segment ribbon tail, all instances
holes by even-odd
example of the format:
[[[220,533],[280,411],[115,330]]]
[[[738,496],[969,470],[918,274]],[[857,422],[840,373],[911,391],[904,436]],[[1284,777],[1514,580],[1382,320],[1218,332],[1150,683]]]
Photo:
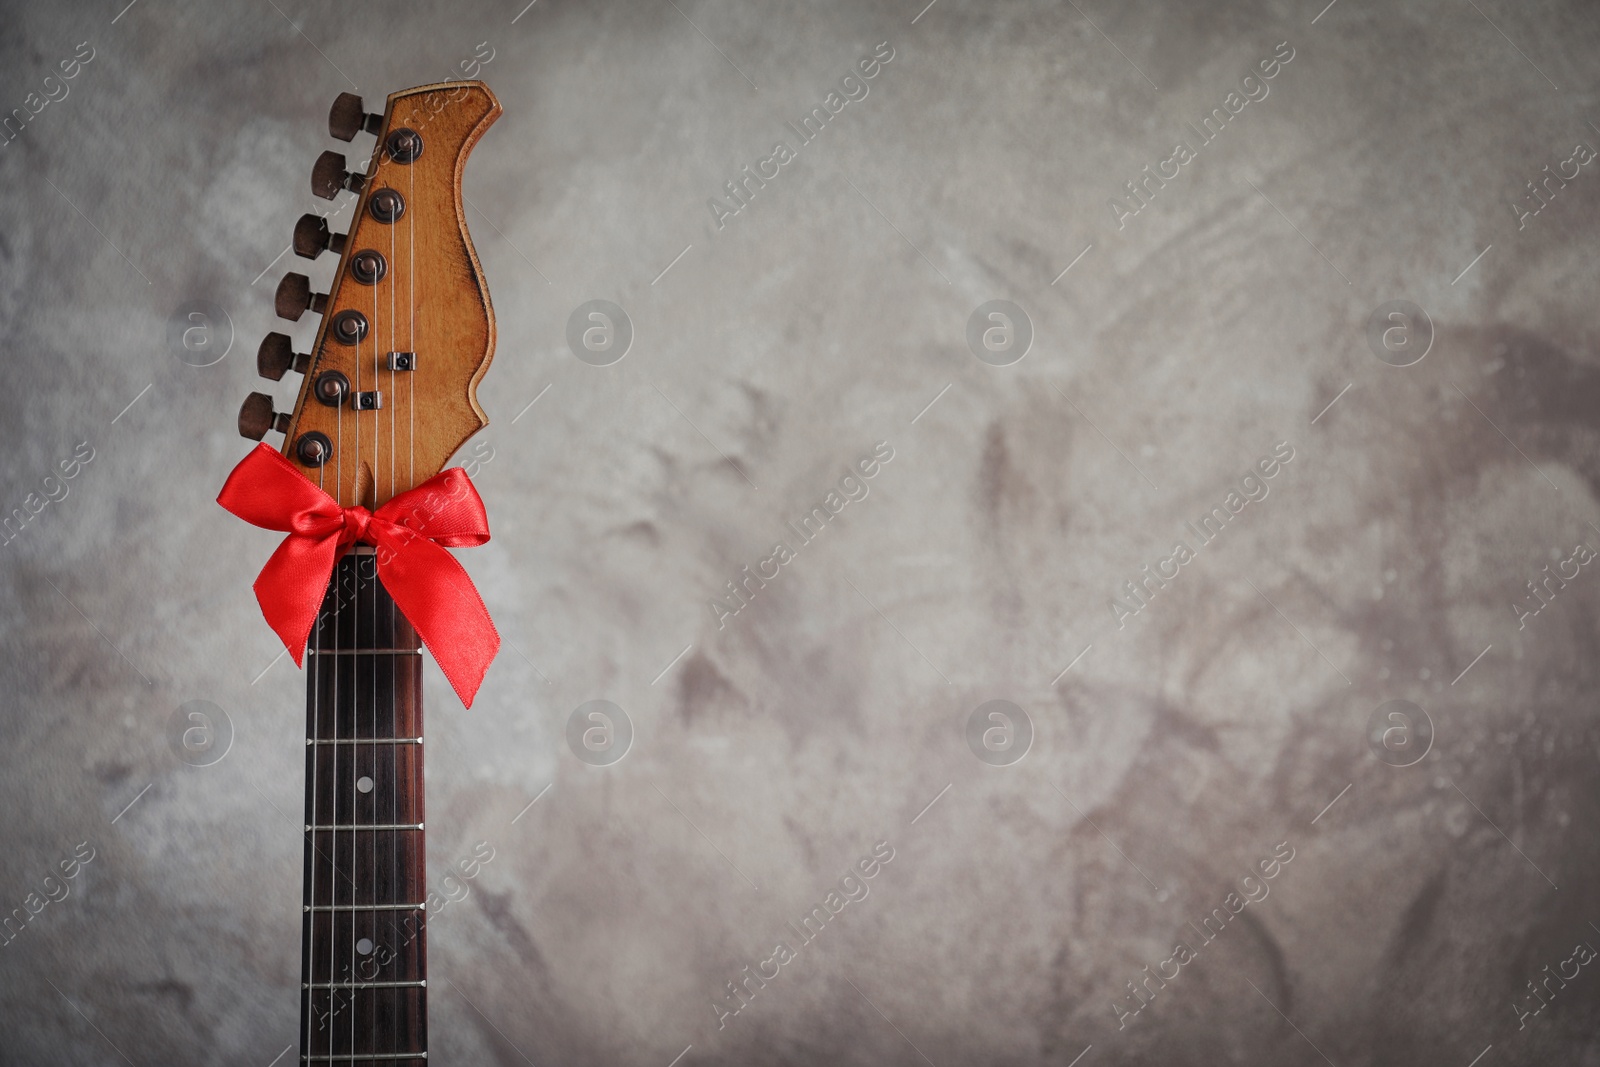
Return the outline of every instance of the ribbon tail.
[[[253,587],[264,617],[291,655],[297,667],[302,665],[305,650],[335,564],[339,545],[336,537],[314,538],[292,534],[280,544],[261,571]]]
[[[389,554],[377,552],[379,577],[401,611],[416,630],[465,706],[469,708],[500,645],[500,638],[488,612],[469,575],[452,554],[432,542],[416,536],[404,536],[391,539],[380,536],[379,541],[388,541]]]

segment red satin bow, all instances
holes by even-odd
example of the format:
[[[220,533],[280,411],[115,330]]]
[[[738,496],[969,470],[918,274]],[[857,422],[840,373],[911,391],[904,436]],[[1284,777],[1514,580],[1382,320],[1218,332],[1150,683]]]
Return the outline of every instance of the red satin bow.
[[[266,619],[299,665],[336,562],[357,540],[374,544],[378,578],[431,652],[464,704],[469,707],[501,640],[469,576],[444,547],[474,547],[490,540],[484,505],[463,469],[451,467],[372,511],[360,506],[346,507],[308,480],[274,449],[261,443],[237,465],[218,494],[219,505],[255,526],[289,533],[261,571],[253,587]]]

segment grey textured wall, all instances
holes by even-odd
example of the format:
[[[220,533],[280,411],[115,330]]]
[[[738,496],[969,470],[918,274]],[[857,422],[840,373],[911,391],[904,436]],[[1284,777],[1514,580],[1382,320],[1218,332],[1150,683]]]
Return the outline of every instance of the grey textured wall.
[[[481,398],[493,422],[473,445],[495,539],[462,553],[507,641],[470,712],[428,667],[431,880],[452,898],[431,919],[433,1061],[446,1064],[1457,1064],[1600,1063],[1594,699],[1600,532],[1594,245],[1600,205],[1595,65],[1600,23],[1580,0],[1252,1],[794,3],[361,3],[11,3],[0,22],[0,109],[43,107],[0,151],[0,511],[43,506],[1,549],[0,910],[24,914],[0,949],[0,1064],[289,1064],[298,1023],[302,680],[258,614],[249,585],[277,539],[225,515],[212,498],[246,447],[232,429],[279,276],[300,261],[285,255],[334,95],[355,85],[367,98],[446,76],[476,52],[505,110],[466,168],[469,221],[495,302],[501,340]],[[568,349],[568,316],[594,298],[622,306],[636,334],[624,359],[594,367]],[[619,762],[586,765],[566,742],[569,716],[591,698],[624,708],[634,736]],[[881,441],[894,455],[810,545],[785,531]],[[894,856],[809,944],[789,929],[875,847]],[[810,144],[790,130],[883,41],[893,56]],[[993,354],[967,340],[973,313],[992,299],[1019,306],[1033,339]],[[710,605],[783,538],[796,556],[731,618]],[[171,340],[168,319],[200,300],[218,306],[212,363]],[[723,187],[783,141],[795,156],[735,215]],[[183,705],[214,703],[210,750],[183,748]],[[1141,607],[1123,589],[1148,566],[1178,572]],[[779,974],[743,1000],[728,993],[747,965]],[[468,881],[448,871],[482,841],[495,855]],[[1243,504],[1210,544],[1185,525]],[[44,80],[84,42],[93,56],[69,82]],[[989,700],[1015,703],[1007,719],[969,723]],[[1272,478],[1242,481],[1277,448]]]

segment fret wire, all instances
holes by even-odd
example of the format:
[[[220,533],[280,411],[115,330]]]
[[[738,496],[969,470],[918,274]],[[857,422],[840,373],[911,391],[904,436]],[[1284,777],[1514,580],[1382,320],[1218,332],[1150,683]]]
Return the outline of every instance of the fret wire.
[[[316,745],[399,744],[422,744],[423,737],[416,737],[412,738],[363,738],[307,739],[307,746]]]
[[[330,990],[334,989],[358,991],[365,989],[426,988],[427,984],[426,980],[366,981],[353,981],[348,982],[330,983],[302,983],[302,990]]]
[[[305,832],[317,832],[343,830],[382,831],[420,831],[424,829],[424,824],[368,824],[352,823],[350,824],[307,824],[303,827]]]
[[[359,649],[320,649],[308,646],[307,653],[317,655],[344,655],[355,656],[406,655],[421,656],[421,649],[389,648]]]

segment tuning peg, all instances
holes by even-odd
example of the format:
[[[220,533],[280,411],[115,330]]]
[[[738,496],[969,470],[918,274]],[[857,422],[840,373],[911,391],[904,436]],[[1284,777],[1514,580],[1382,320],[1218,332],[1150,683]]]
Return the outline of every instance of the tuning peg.
[[[375,134],[382,129],[382,114],[365,113],[362,98],[355,94],[346,92],[337,96],[329,112],[328,126],[331,137],[347,142],[352,141],[355,135],[363,130]]]
[[[268,430],[286,432],[290,422],[290,413],[275,413],[272,397],[265,393],[251,392],[241,406],[238,417],[238,430],[244,438],[260,441]]]
[[[347,171],[345,157],[338,152],[326,151],[320,155],[313,167],[311,184],[313,193],[321,198],[331,200],[343,189],[358,193],[362,190],[365,180],[364,175]]]
[[[343,251],[346,235],[331,232],[324,218],[314,213],[308,213],[301,216],[294,227],[293,246],[295,253],[303,258],[314,259],[325,249],[330,249],[337,254]]]
[[[279,317],[296,322],[307,309],[319,314],[324,311],[328,298],[326,294],[311,292],[309,278],[302,274],[292,272],[284,275],[277,288],[275,296],[275,310]]]
[[[257,361],[258,372],[262,377],[277,381],[282,379],[285,373],[291,370],[305,374],[310,362],[310,356],[306,353],[294,353],[289,335],[273,331],[265,336],[258,350]]]

